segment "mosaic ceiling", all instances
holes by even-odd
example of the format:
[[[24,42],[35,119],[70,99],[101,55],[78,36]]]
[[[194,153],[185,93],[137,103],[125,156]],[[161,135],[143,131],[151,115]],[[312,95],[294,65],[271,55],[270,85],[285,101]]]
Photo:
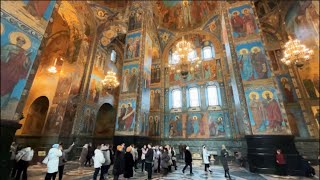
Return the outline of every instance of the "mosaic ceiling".
[[[194,29],[200,27],[204,23],[215,13],[219,11],[219,1],[166,1],[160,0],[152,3],[156,4],[153,7],[156,23],[157,21],[159,25],[172,31],[185,31]]]

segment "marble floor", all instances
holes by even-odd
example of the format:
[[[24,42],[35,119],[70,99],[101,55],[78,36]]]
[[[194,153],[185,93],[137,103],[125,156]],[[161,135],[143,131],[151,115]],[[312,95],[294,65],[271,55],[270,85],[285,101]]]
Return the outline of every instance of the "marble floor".
[[[154,180],[209,180],[225,180],[224,173],[222,166],[211,166],[213,173],[208,173],[204,172],[204,167],[200,161],[195,161],[193,164],[193,175],[189,175],[189,169],[186,170],[185,173],[182,173],[182,169],[184,166],[183,162],[178,162],[178,169],[173,171],[165,176],[161,174],[157,173],[153,173],[152,178]],[[290,176],[282,177],[275,175],[266,175],[250,173],[249,171],[236,165],[230,164],[230,172],[232,180],[268,180],[287,179],[300,180],[315,179],[319,179],[319,166],[315,166],[317,174],[315,178],[296,177]],[[77,162],[69,161],[66,166],[63,180],[91,180],[93,175],[94,167],[86,167],[84,170],[82,175],[79,175]],[[36,165],[28,167],[28,180],[43,180],[46,172],[46,167],[42,165]],[[129,178],[135,180],[142,180],[147,179],[147,173],[142,173],[140,168],[134,173],[134,177]],[[113,175],[108,175],[108,179],[113,179]],[[113,173],[112,172],[112,166],[109,171],[109,174]],[[120,177],[121,180],[126,178]]]

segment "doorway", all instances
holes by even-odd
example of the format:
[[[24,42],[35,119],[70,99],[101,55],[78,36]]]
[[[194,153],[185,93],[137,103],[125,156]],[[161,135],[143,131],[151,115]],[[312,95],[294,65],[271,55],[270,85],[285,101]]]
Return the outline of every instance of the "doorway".
[[[45,96],[41,96],[34,100],[29,109],[28,112],[24,125],[22,133],[23,134],[37,135],[41,134],[45,121],[47,114],[49,106],[49,99]]]
[[[97,116],[95,128],[95,135],[98,136],[103,136],[112,137],[114,134],[115,113],[116,112],[114,107],[108,103],[104,103],[99,109]]]

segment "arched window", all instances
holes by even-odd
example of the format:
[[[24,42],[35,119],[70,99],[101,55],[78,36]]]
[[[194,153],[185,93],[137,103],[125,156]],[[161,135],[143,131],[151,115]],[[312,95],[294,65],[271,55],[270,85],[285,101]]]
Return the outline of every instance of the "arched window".
[[[111,61],[114,62],[116,61],[116,51],[112,50],[111,55]]]
[[[211,85],[209,86],[207,86],[208,103],[208,106],[217,106],[219,105],[218,90],[217,86]]]
[[[188,53],[188,59],[189,61],[193,61],[197,56],[196,50],[194,50]]]
[[[190,108],[191,107],[200,107],[199,94],[198,88],[192,87],[194,88],[190,88],[189,91]]]
[[[176,53],[172,52],[172,49],[169,53],[169,64],[177,64],[180,60],[180,56]]]
[[[176,89],[172,90],[172,108],[180,108],[182,107],[182,103],[181,90],[179,89]]]
[[[206,45],[208,46],[204,46],[202,49],[203,59],[206,60],[214,58],[214,50],[212,46],[210,45]]]

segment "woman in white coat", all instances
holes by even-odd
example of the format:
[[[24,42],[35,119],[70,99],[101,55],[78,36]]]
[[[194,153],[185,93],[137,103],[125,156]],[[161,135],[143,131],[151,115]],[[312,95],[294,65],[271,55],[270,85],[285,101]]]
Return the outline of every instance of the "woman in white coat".
[[[209,163],[210,165],[209,157],[210,155],[207,150],[205,144],[203,147],[202,157],[203,155],[203,161],[205,165],[205,170],[207,173],[207,168],[211,174],[212,171],[210,170],[210,166]]]
[[[60,148],[59,150],[59,144],[54,144],[50,150],[49,151],[47,156],[43,162],[43,163],[47,164],[47,173],[45,177],[45,180],[51,180],[51,179],[55,180],[57,172],[58,172],[59,161],[59,157],[63,156],[62,155],[62,152]]]
[[[94,156],[93,158],[94,162],[94,166],[95,170],[93,176],[93,180],[96,180],[102,165],[103,165],[104,162],[105,164],[105,159],[102,151],[101,150],[101,145],[100,146],[99,144],[94,152]],[[103,173],[101,173],[100,178],[100,180],[103,180],[104,178]]]

